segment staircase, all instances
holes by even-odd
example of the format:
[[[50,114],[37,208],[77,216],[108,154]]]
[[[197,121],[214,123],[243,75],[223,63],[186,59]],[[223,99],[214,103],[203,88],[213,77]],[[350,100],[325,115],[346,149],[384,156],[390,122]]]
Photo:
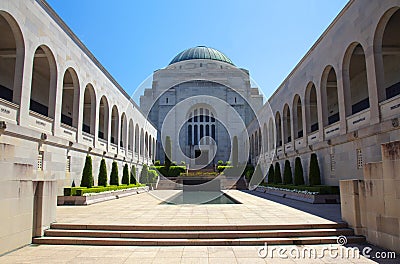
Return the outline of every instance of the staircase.
[[[45,233],[43,237],[33,239],[33,244],[76,245],[141,246],[227,246],[250,245],[261,246],[265,243],[279,245],[299,245],[322,244],[334,244],[339,236],[346,236],[348,243],[361,243],[365,242],[365,237],[355,236],[352,229],[348,228],[345,223],[319,224],[273,225],[243,225],[238,226],[230,225],[183,226],[137,226],[115,225],[100,225],[68,224],[54,223]]]

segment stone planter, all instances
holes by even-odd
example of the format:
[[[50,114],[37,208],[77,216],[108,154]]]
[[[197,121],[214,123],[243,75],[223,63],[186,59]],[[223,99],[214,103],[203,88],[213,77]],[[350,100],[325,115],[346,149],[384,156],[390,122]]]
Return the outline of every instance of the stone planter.
[[[255,189],[256,193],[257,192],[265,193],[281,197],[299,201],[315,204],[335,204],[340,203],[340,195],[332,194],[312,194],[298,193],[289,191],[281,190],[266,188],[262,186],[260,186]]]
[[[128,196],[149,191],[149,187],[137,187],[128,189],[109,191],[98,193],[93,193],[87,194],[83,196],[57,196],[57,205],[88,205],[101,202],[117,199]]]

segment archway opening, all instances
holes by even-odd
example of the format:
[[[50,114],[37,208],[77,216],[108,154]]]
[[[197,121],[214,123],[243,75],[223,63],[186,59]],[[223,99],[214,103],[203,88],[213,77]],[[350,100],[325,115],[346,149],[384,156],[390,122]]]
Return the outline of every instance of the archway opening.
[[[295,139],[302,138],[303,136],[303,123],[302,110],[302,106],[301,99],[299,95],[296,95],[294,99],[293,108],[293,117],[294,135]]]
[[[71,126],[76,128],[77,126],[78,102],[79,92],[79,85],[78,78],[75,71],[71,68],[68,68],[64,74],[63,83],[62,101],[61,112],[61,123],[66,125]]]
[[[365,56],[364,50],[359,43],[354,49],[350,58],[349,71],[349,84],[350,98],[346,98],[347,102],[348,109],[351,109],[351,111],[347,113],[347,116],[356,114],[370,107],[367,76]]]
[[[324,119],[324,125],[330,125],[335,123],[340,120],[339,109],[338,97],[337,82],[337,77],[335,71],[333,67],[328,67],[325,71],[323,77],[322,83],[323,99],[323,103],[324,113],[323,112]]]
[[[382,53],[384,76],[384,83],[383,87],[379,87],[385,89],[379,93],[379,100],[380,102],[394,97],[400,94],[400,35],[398,32],[400,25],[400,9],[391,16],[386,26],[384,31],[381,46],[382,44]]]
[[[107,100],[105,96],[103,96],[100,101],[99,110],[99,117],[98,136],[99,138],[104,140],[108,140],[108,131],[109,109]]]
[[[292,141],[291,128],[291,119],[289,106],[286,104],[284,107],[283,113],[284,119],[283,118],[284,132],[284,142],[285,144],[290,142]]]
[[[95,118],[94,118],[96,113],[94,112],[96,111],[95,104],[96,100],[94,91],[93,87],[89,84],[85,87],[84,97],[83,112],[83,118],[82,131],[93,135],[95,134],[95,123],[94,125]]]
[[[279,112],[278,113],[277,111],[275,120],[276,124],[276,143],[277,147],[281,147],[282,145],[282,127],[281,116]]]
[[[306,103],[307,131],[308,133],[312,133],[318,130],[319,129],[318,120],[317,96],[316,89],[314,84],[310,84],[307,89],[306,92]]]
[[[18,104],[20,103],[20,93],[21,89],[23,68],[24,52],[24,45],[21,32],[17,24],[10,15],[0,11],[0,87],[0,98]]]
[[[30,102],[30,110],[34,112],[44,116],[54,118],[54,104],[55,100],[56,80],[56,71],[54,57],[48,48],[44,46],[41,46],[36,49],[34,56],[32,75],[31,91]]]
[[[117,144],[118,142],[118,134],[119,120],[119,116],[117,107],[114,105],[112,109],[111,124],[111,143],[113,144]]]

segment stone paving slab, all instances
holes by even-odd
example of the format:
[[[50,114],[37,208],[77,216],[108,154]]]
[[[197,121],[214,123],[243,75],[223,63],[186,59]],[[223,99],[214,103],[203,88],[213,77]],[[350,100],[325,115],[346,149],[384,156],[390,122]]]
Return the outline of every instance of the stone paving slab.
[[[236,190],[229,190],[227,193],[242,204],[213,204],[191,205],[174,205],[164,204],[160,197],[166,198],[176,194],[177,191],[154,191],[124,198],[83,207],[77,206],[61,206],[57,207],[57,223],[107,224],[134,225],[220,225],[224,224],[241,225],[280,224],[331,223],[336,222],[316,215],[315,215],[269,200]]]
[[[145,247],[129,246],[125,247],[105,246],[68,246],[43,245],[39,246],[28,246],[21,249],[0,257],[0,264],[17,263],[57,263],[61,264],[78,263],[119,263],[123,264],[130,263],[175,263],[208,263],[206,264],[216,263],[220,264],[227,263],[256,263],[320,263],[383,263],[387,264],[398,263],[399,258],[375,261],[362,256],[346,256],[330,257],[327,252],[323,257],[322,253],[326,248],[333,247],[337,247],[339,252],[346,248],[342,246],[331,245],[299,246],[281,246],[284,250],[294,252],[298,250],[300,253],[304,247],[313,248],[317,254],[310,257],[303,258],[294,256],[280,257],[276,254],[269,254],[265,259],[258,256],[259,247],[251,246],[234,246],[212,247],[201,246],[197,247]]]

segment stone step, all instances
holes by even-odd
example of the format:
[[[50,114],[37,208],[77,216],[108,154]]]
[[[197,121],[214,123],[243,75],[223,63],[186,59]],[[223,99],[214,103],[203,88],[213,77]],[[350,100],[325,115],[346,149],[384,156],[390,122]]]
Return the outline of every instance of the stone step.
[[[246,231],[126,231],[82,230],[73,230],[51,229],[45,231],[45,237],[75,237],[120,238],[155,239],[227,239],[250,238],[282,238],[305,237],[339,236],[341,235],[346,236],[353,236],[354,234],[353,230],[348,228],[343,229],[310,229],[288,230],[268,230]]]
[[[310,224],[312,223],[301,224],[257,225],[110,225],[88,224],[59,223],[51,223],[50,229],[79,230],[92,230],[115,231],[249,231],[272,230],[293,230],[316,229],[340,229],[347,228],[347,224],[344,222],[340,222],[336,223],[326,223]]]
[[[266,242],[269,245],[300,245],[323,244],[336,244],[338,236],[329,236],[327,237],[306,237],[284,238],[250,238],[228,239],[143,239],[121,238],[98,238],[76,237],[49,237],[33,238],[33,244],[71,245],[87,245],[122,246],[221,246],[246,245],[263,246]],[[354,236],[350,236],[346,238],[348,243],[365,243],[365,237]]]

